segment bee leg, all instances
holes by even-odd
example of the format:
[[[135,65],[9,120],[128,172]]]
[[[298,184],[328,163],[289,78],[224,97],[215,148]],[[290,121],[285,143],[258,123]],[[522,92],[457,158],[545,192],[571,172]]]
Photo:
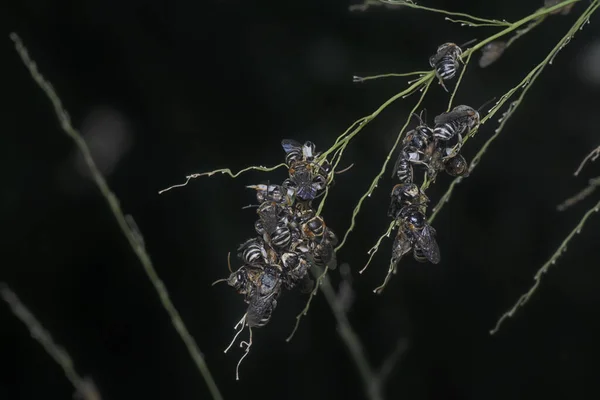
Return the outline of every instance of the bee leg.
[[[440,76],[439,81],[440,85],[442,86],[447,93],[450,93],[446,86],[445,85],[442,78]]]

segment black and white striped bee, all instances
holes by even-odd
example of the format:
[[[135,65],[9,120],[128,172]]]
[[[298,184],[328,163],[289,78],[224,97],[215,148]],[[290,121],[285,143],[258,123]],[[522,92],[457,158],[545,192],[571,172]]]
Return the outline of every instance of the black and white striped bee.
[[[442,87],[448,92],[448,90],[443,81],[452,79],[458,71],[461,61],[462,50],[458,45],[448,42],[450,43],[445,43],[438,47],[436,54],[430,57],[429,62],[431,67],[435,69],[436,76],[437,76]]]
[[[401,149],[398,157],[393,169],[392,173],[392,177],[395,176],[403,183],[413,183],[414,173],[413,166],[410,160],[410,155],[404,150],[406,149]]]
[[[435,237],[436,233],[435,229],[428,223],[424,214],[417,206],[410,206],[405,208],[401,212],[401,218],[399,230],[404,231],[404,235],[411,241],[413,246],[418,249],[416,253],[417,257],[421,260],[425,259],[433,264],[438,264],[440,261],[440,251]]]
[[[264,246],[264,242],[259,238],[252,238],[243,243],[238,249],[238,257],[242,259],[244,263],[252,265],[256,265],[264,263],[267,258],[267,254]]]
[[[462,144],[462,137],[463,133],[468,132],[478,125],[480,121],[480,117],[478,111],[469,106],[463,105],[455,106],[450,112],[443,113],[435,117],[434,121],[435,125],[433,132],[434,137],[444,141],[448,141],[457,135],[459,148]]]
[[[260,327],[264,326],[268,323],[277,304],[277,300],[281,292],[282,281],[281,278],[281,273],[276,266],[266,266],[255,278],[253,282],[256,288],[253,294],[248,301],[249,305],[247,311],[247,324],[251,327]]]
[[[284,139],[281,143],[286,155],[285,161],[289,168],[295,164],[302,161],[311,161],[320,154],[315,152],[316,147],[313,142],[307,141],[302,145],[298,142],[292,139]]]
[[[317,197],[319,192],[326,188],[329,173],[331,172],[331,166],[327,160],[317,163],[316,158],[321,154],[316,152],[314,143],[308,141],[303,145],[296,141],[291,139],[283,139],[282,146],[286,154],[286,163],[289,168],[289,180],[286,180],[285,186],[295,192],[297,197],[302,201],[310,201]]]
[[[286,217],[280,218],[281,209],[275,203],[263,202],[257,211],[260,219],[260,223],[255,223],[255,228],[263,237],[264,241],[275,247],[285,247],[291,242],[292,236],[288,226]]]
[[[277,301],[279,294],[277,291],[265,296],[262,296],[257,293],[250,297],[246,317],[246,324],[251,328],[258,328],[267,325],[271,318],[273,312],[277,305]]]
[[[396,219],[400,217],[401,210],[405,207],[413,205],[417,205],[423,209],[429,201],[428,197],[422,192],[416,184],[412,183],[406,184],[398,184],[394,186],[391,195],[391,200],[388,212],[388,216]]]

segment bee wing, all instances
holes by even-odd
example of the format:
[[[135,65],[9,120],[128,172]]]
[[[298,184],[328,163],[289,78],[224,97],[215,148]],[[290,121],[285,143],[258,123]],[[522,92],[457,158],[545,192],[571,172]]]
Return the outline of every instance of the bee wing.
[[[447,122],[455,119],[459,117],[458,113],[453,111],[448,112],[444,113],[437,115],[434,119],[434,124],[437,125],[443,124]]]
[[[404,153],[403,148],[399,153],[398,157],[393,168],[391,177],[394,178],[404,157]]]
[[[292,151],[293,150],[302,150],[302,145],[298,142],[292,139],[283,139],[281,143],[282,146],[285,152],[288,153]]]
[[[303,200],[311,200],[315,198],[317,194],[317,188],[315,188],[312,184],[308,183],[309,184],[303,184],[299,185],[296,192],[296,196]]]
[[[327,265],[328,269],[331,270],[335,270],[337,267],[337,259],[336,252],[335,252],[332,247],[331,252],[331,258]]]
[[[392,262],[394,265],[398,263],[403,256],[411,251],[412,247],[412,242],[403,230],[401,225],[397,234],[393,244],[392,257]]]
[[[256,293],[250,297],[247,312],[247,324],[251,327],[262,327],[268,323],[277,304],[277,298],[280,293],[275,291],[270,294],[265,296],[262,296]]]
[[[479,61],[479,67],[483,68],[487,67],[496,61],[503,53],[506,47],[506,42],[502,41],[494,41],[484,46],[482,50],[482,54]]]
[[[417,244],[421,249],[428,260],[433,264],[438,264],[441,260],[439,247],[435,238],[435,230],[431,227],[428,224],[420,233],[416,235],[416,240]]]

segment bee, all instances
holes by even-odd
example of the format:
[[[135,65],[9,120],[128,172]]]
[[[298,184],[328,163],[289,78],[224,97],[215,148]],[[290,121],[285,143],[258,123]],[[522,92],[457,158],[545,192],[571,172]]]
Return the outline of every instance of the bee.
[[[261,205],[257,211],[260,219],[260,222],[255,223],[255,228],[258,233],[262,235],[264,240],[268,243],[276,247],[285,247],[291,242],[292,236],[287,223],[287,217],[280,218],[281,210],[276,203],[270,203],[266,202]]]
[[[304,286],[306,282],[304,282],[309,270],[309,265],[305,258],[297,253],[293,252],[286,252],[281,255],[281,261],[283,266],[284,276],[284,284],[287,289],[291,289],[299,283]],[[309,277],[308,280],[312,282]]]
[[[414,176],[414,172],[412,163],[410,161],[410,156],[403,148],[399,155],[392,172],[392,178],[395,174],[400,181],[400,182],[408,184],[413,182]]]
[[[395,185],[392,191],[390,205],[388,211],[388,216],[395,219],[399,217],[399,214],[404,207],[416,204],[423,207],[429,202],[428,198],[413,182],[408,184],[399,184]]]
[[[409,206],[402,210],[399,230],[402,230],[404,234],[415,247],[418,247],[419,258],[424,258],[433,264],[438,264],[440,261],[440,251],[435,237],[436,233],[435,229],[427,223],[425,215],[415,206]]]
[[[255,288],[253,281],[252,276],[256,275],[259,270],[249,265],[243,265],[236,271],[232,271],[229,265],[230,273],[229,277],[215,281],[212,285],[214,285],[220,282],[225,282],[231,287],[239,294],[245,295],[247,299],[249,297],[254,294]]]
[[[320,191],[326,188],[327,180],[327,175],[318,167],[320,173],[314,174],[312,166],[310,163],[299,162],[289,169],[290,179],[291,183],[296,187],[296,195],[300,200],[307,201],[315,199]]]
[[[459,63],[462,62],[461,55],[462,57],[462,49],[457,45],[453,43],[445,43],[438,47],[435,55],[430,57],[429,62],[430,66],[435,69],[436,76],[437,76],[442,87],[448,92],[448,90],[444,84],[443,81],[452,79],[456,74],[459,68]]]
[[[313,248],[311,256],[315,264],[321,266],[325,267],[326,266],[330,269],[335,269],[337,265],[337,260],[335,251],[333,245],[327,241],[323,241],[323,242],[316,244]]]
[[[457,135],[459,147],[462,145],[462,134],[471,130],[480,123],[480,117],[478,111],[466,105],[460,105],[455,107],[450,112],[442,113],[434,118],[435,126],[433,130],[434,134],[434,137],[443,141],[448,141]]]
[[[412,250],[413,244],[412,236],[408,235],[406,230],[402,229],[402,226],[400,226],[397,231],[392,248],[392,255],[391,262],[394,269],[404,255],[408,253]]]
[[[266,201],[290,206],[293,202],[294,194],[293,188],[277,185],[272,184],[268,185],[264,184],[257,185],[250,185],[245,187],[252,189],[255,189],[258,203],[262,203]]]
[[[464,157],[460,154],[459,154],[445,161],[444,166],[445,164],[445,170],[449,175],[454,177],[463,176],[467,176],[469,167],[468,163]]]
[[[482,48],[482,52],[481,56],[479,60],[479,66],[482,68],[486,68],[500,58],[507,46],[507,43],[504,41],[494,41],[487,44]]]
[[[307,141],[302,145],[298,142],[294,140],[290,139],[284,139],[281,143],[283,148],[286,153],[286,159],[285,161],[289,168],[295,164],[302,161],[313,161],[319,154],[315,152],[316,147],[313,142]]]
[[[238,257],[242,259],[246,264],[255,265],[264,262],[267,258],[267,253],[265,249],[264,244],[260,238],[252,238],[243,243],[238,249]]]
[[[433,136],[433,131],[423,120],[422,115],[413,114],[419,121],[419,125],[412,130],[408,132],[403,140],[403,147],[411,149],[418,152],[424,152],[427,147],[432,140]],[[421,114],[422,114],[426,111],[424,109]]]
[[[289,174],[290,178],[283,184],[288,188],[293,190],[301,201],[310,201],[317,197],[319,191],[325,189],[329,175],[332,169],[330,164],[326,159],[319,164],[315,160],[321,154],[316,152],[314,143],[308,141],[301,145],[297,141],[290,139],[283,139],[282,146],[286,154],[286,163],[289,168]]]
[[[251,328],[258,327],[262,327],[268,324],[272,316],[272,314],[277,305],[277,299],[280,293],[278,292],[273,292],[268,295],[262,296],[255,292],[250,298],[246,316],[246,324]]]
[[[306,237],[312,240],[316,238],[322,237],[326,229],[325,223],[322,217],[316,216],[310,219],[302,225],[302,231],[305,236]]]

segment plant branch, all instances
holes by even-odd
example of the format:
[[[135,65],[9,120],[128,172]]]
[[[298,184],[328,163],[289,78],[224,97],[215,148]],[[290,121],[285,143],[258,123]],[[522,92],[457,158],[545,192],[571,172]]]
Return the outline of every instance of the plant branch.
[[[86,400],[102,400],[98,390],[90,378],[83,378],[76,372],[73,361],[65,349],[55,343],[51,335],[42,325],[20,300],[16,294],[4,283],[0,282],[0,295],[10,307],[14,315],[20,319],[27,327],[32,337],[42,345],[46,351],[63,370],[67,378],[71,383],[75,389],[77,395]]]
[[[432,8],[424,6],[419,5],[414,2],[410,0],[379,0],[382,2],[387,4],[396,5],[401,5],[416,9],[420,9],[426,11],[447,15],[459,17],[468,18],[474,21],[479,22],[485,24],[482,26],[509,26],[512,24],[509,22],[482,18],[470,15],[465,13],[455,12],[450,12],[445,10]],[[469,21],[458,21],[468,24],[472,26],[477,26],[476,23]],[[449,20],[453,22],[455,21]]]
[[[539,286],[542,277],[548,270],[550,266],[555,264],[559,257],[565,252],[566,252],[567,246],[570,241],[576,234],[580,233],[587,220],[593,212],[598,212],[600,209],[600,201],[595,206],[587,211],[577,225],[564,240],[548,261],[538,270],[534,277],[535,282],[528,292],[521,296],[510,310],[506,312],[500,317],[495,326],[490,332],[491,336],[498,332],[503,322],[507,319],[512,317],[518,309],[527,303]]]
[[[111,191],[105,179],[99,170],[86,143],[80,133],[72,126],[70,117],[64,108],[60,99],[52,86],[39,72],[35,63],[30,57],[27,50],[16,33],[11,33],[10,38],[15,44],[16,50],[34,80],[48,97],[54,108],[61,127],[68,136],[73,140],[83,156],[85,161],[91,172],[93,179],[107,203],[118,224],[143,267],[148,277],[154,286],[161,302],[171,319],[173,325],[185,344],[193,360],[204,379],[214,400],[222,400],[222,396],[195,341],[185,326],[178,312],[169,297],[167,290],[159,277],[143,244],[139,239],[139,234],[132,231],[116,197]]]
[[[496,114],[496,113],[519,89],[523,89],[517,100],[511,103],[508,109],[500,120],[499,126],[474,157],[469,168],[469,175],[479,163],[483,155],[487,150],[493,141],[497,138],[504,128],[507,122],[521,103],[527,92],[546,66],[550,63],[559,51],[570,41],[573,36],[589,19],[592,13],[599,7],[599,0],[595,0],[569,30],[567,33],[548,54],[533,70],[529,72],[521,82],[506,93],[501,98],[485,117],[481,121],[482,125]],[[450,196],[456,185],[462,181],[463,177],[456,177],[447,190],[433,209],[432,215],[430,216],[429,221],[431,223],[444,205],[449,200]],[[472,137],[477,129],[476,129],[464,139],[465,144],[471,136]]]

